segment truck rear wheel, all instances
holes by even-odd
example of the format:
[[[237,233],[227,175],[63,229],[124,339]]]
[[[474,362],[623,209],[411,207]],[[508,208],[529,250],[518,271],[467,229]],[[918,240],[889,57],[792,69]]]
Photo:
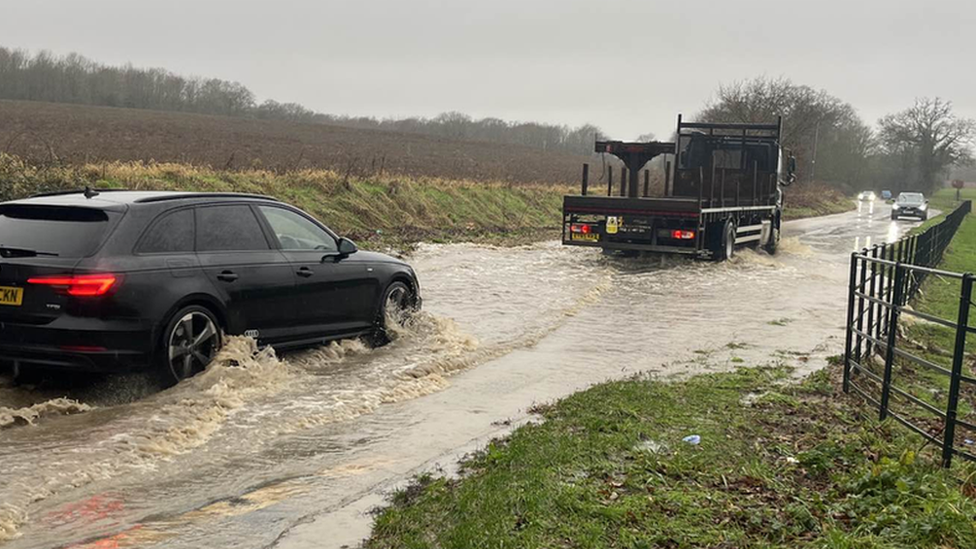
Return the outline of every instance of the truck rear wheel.
[[[730,219],[723,223],[715,223],[711,225],[713,237],[709,239],[710,241],[710,247],[712,254],[711,258],[715,261],[722,261],[730,259],[734,256],[736,232],[734,224]],[[713,232],[717,229],[722,232],[717,233]]]

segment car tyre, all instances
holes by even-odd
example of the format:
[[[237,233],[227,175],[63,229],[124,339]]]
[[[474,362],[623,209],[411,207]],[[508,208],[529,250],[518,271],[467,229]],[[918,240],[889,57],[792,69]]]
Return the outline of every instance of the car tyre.
[[[157,360],[157,369],[164,386],[172,386],[205,370],[210,363],[216,356],[223,344],[223,335],[219,322],[214,314],[208,308],[198,305],[192,305],[180,309],[171,317],[162,333]]]
[[[896,220],[898,219],[898,215],[896,213],[892,212],[890,218],[891,216],[891,220]]]
[[[384,292],[374,324],[374,329],[369,339],[372,346],[383,346],[392,340],[390,322],[395,322],[401,326],[405,325],[416,308],[416,300],[412,289],[402,281],[395,281],[388,286]]]

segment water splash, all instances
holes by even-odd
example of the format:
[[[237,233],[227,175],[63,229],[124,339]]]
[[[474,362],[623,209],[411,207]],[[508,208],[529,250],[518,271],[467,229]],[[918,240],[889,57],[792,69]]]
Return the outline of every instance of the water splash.
[[[0,429],[18,425],[33,425],[39,419],[45,417],[70,415],[90,411],[93,407],[72,399],[64,398],[58,398],[16,409],[0,407]]]

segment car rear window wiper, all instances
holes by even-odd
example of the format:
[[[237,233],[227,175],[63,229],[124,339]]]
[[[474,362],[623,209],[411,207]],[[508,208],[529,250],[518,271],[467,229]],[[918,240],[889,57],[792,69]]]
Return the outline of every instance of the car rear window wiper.
[[[57,257],[60,255],[55,252],[42,251],[25,248],[12,247],[0,245],[0,257],[8,258],[15,257],[31,257],[42,256]]]

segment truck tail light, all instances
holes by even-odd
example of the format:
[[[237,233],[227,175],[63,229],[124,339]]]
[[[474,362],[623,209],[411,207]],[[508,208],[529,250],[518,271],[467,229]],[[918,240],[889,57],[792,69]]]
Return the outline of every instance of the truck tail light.
[[[592,228],[591,225],[585,224],[572,224],[570,228],[570,232],[577,233],[588,234],[592,232]]]
[[[685,230],[672,230],[670,234],[672,239],[683,240],[690,240],[695,238],[695,231]]]
[[[45,285],[51,287],[60,293],[78,297],[96,297],[106,295],[112,288],[117,286],[119,279],[115,274],[90,274],[88,275],[64,275],[33,277],[28,279],[28,284]]]

